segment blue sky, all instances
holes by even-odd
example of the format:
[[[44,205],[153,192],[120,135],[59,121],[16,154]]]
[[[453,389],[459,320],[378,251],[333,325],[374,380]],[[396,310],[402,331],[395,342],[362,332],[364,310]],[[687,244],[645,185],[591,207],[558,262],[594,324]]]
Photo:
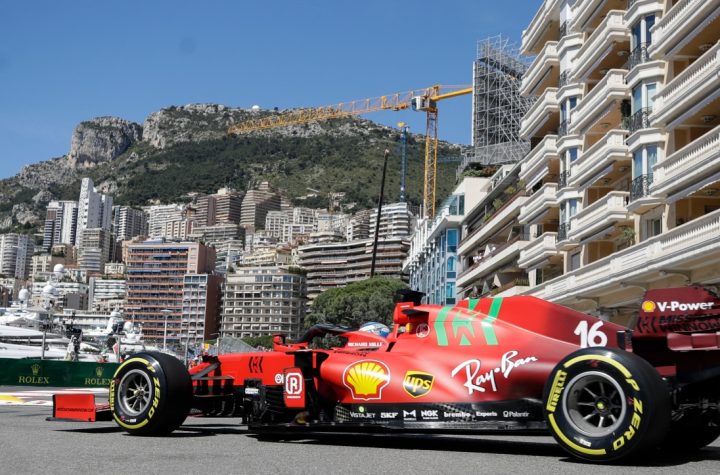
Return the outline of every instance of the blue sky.
[[[470,84],[477,40],[503,33],[519,44],[521,31],[526,28],[542,0],[509,0],[381,1],[375,0],[277,1],[99,1],[75,0],[67,2],[30,0],[0,2],[0,179],[16,174],[24,165],[67,154],[74,126],[81,121],[108,114],[141,123],[148,114],[165,106],[204,102],[220,103],[238,107],[281,107],[319,106],[441,84]],[[439,138],[460,143],[470,143],[471,96],[463,96],[440,103]],[[366,117],[390,125],[405,120],[414,132],[424,132],[424,114],[409,112],[379,112]]]

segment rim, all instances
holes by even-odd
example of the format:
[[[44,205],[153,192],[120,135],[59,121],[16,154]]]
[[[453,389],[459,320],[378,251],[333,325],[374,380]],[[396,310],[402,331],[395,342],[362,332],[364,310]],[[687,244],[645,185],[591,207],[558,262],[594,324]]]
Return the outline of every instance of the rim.
[[[563,410],[567,419],[576,431],[590,437],[601,437],[612,433],[620,426],[624,418],[627,408],[624,392],[618,383],[611,377],[603,373],[594,371],[583,373],[574,377],[567,386],[563,396]]]
[[[118,397],[121,408],[127,414],[133,416],[137,416],[144,412],[150,406],[152,399],[152,384],[149,376],[143,371],[138,369],[134,369],[125,374],[120,381],[118,392]]]

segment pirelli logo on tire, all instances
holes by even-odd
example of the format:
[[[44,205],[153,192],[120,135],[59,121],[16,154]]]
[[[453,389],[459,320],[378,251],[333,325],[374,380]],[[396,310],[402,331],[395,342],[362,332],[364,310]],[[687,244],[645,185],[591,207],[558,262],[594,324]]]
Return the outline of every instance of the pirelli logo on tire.
[[[565,371],[559,370],[556,374],[551,387],[546,406],[546,410],[551,413],[555,411],[562,392],[563,391],[567,374]]]

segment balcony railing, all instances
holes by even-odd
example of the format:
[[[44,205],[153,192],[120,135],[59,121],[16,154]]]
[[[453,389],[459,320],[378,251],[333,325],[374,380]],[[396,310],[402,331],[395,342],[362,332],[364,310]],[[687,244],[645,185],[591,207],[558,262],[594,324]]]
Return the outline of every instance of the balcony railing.
[[[573,186],[578,187],[582,185],[597,174],[600,170],[606,167],[612,162],[627,161],[631,158],[625,141],[626,133],[622,130],[611,130],[593,145],[585,150],[578,159],[573,162],[570,169],[572,173],[570,183]]]
[[[558,189],[561,189],[569,185],[568,184],[568,183],[570,175],[570,171],[565,171],[560,173],[558,180]]]
[[[568,127],[568,120],[564,120],[559,124],[558,129],[558,137],[563,137],[567,135]]]
[[[628,60],[624,68],[628,70],[632,70],[636,66],[642,64],[650,60],[648,52],[649,43],[642,43],[635,47],[632,51],[629,56]]]
[[[626,70],[612,69],[598,82],[598,84],[584,96],[572,113],[572,125],[570,133],[583,130],[599,119],[598,113],[614,101],[620,101],[629,98],[630,94],[625,81]]]
[[[630,195],[630,202],[648,195],[650,191],[650,186],[653,182],[653,174],[645,174],[637,177],[632,181]]]
[[[563,87],[569,83],[570,74],[570,70],[565,70],[559,75],[558,88],[559,89]]]
[[[567,35],[568,31],[568,21],[564,21],[560,23],[559,30],[559,39],[561,39]]]
[[[631,134],[641,129],[650,128],[650,122],[649,117],[653,111],[652,107],[640,109],[633,114],[630,118],[628,126],[629,133]]]
[[[653,121],[667,118],[668,113],[671,109],[679,107],[691,107],[704,98],[707,93],[708,86],[717,84],[718,72],[720,68],[720,42],[718,42],[672,80],[655,96]]]
[[[621,282],[636,281],[643,281],[645,277],[656,278],[661,269],[686,268],[687,262],[712,252],[716,253],[720,242],[720,210],[718,210],[627,248],[550,281],[545,282],[532,289],[530,295],[553,301],[561,299],[565,300],[576,296],[591,295],[593,291],[600,289],[607,291],[614,285],[621,285]]]
[[[712,176],[720,170],[720,125],[701,137],[668,156],[661,162],[655,165],[653,172],[654,178],[652,185],[653,194],[669,195],[707,177]]]
[[[566,240],[568,236],[570,229],[570,222],[566,222],[568,223],[561,223],[559,226],[557,236],[557,240],[558,242]]]

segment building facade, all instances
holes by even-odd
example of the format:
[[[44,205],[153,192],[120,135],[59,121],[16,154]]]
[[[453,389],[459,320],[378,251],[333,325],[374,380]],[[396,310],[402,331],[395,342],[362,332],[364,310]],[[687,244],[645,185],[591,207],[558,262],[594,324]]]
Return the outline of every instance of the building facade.
[[[114,236],[117,241],[122,241],[131,239],[135,237],[144,236],[148,236],[148,217],[146,212],[140,209],[136,209],[128,206],[113,206],[113,226],[112,228]]]
[[[92,179],[88,178],[82,178],[81,187],[78,205],[76,233],[75,244],[79,246],[82,242],[83,232],[87,229],[104,229],[110,232],[112,221],[112,205],[113,201],[112,197],[98,192],[94,186]]]
[[[127,278],[128,293],[126,311],[135,315],[137,320],[143,324],[143,332],[146,338],[161,342],[168,346],[178,346],[185,342],[188,336],[188,327],[183,320],[183,288],[186,275],[212,274],[215,263],[214,249],[199,243],[186,242],[172,243],[147,241],[142,243],[132,243],[128,245]]]
[[[241,216],[240,223],[244,226],[249,226],[255,229],[264,229],[266,217],[269,211],[281,211],[281,199],[280,195],[271,190],[268,182],[263,182],[258,187],[258,189],[248,190],[242,201]]]
[[[237,338],[250,337],[281,333],[291,338],[298,338],[302,331],[306,305],[305,291],[305,276],[290,272],[286,266],[260,266],[258,267],[242,267],[227,275],[223,300],[221,336]]]
[[[520,134],[535,146],[522,163],[520,176],[528,196],[518,217],[530,239],[519,258],[519,265],[529,274],[530,294],[624,323],[635,312],[646,289],[691,284],[716,285],[720,280],[720,75],[720,2],[716,0],[699,1],[572,1],[545,0],[522,37],[522,52],[537,56],[523,79],[522,93],[539,97],[522,121]]]
[[[9,233],[7,234],[0,234],[0,273],[5,277],[10,278],[27,279],[30,273],[32,264],[32,259],[34,251],[34,242],[32,236],[21,234]]]

